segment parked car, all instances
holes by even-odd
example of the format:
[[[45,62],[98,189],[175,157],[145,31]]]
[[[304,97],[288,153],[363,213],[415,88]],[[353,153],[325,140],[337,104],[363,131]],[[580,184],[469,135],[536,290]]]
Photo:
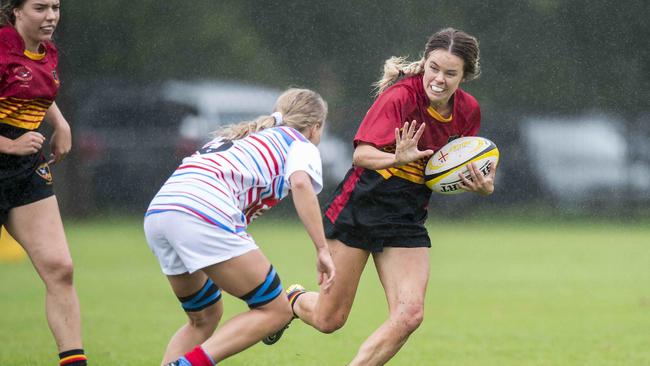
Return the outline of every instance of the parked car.
[[[111,210],[119,211],[144,212],[149,201],[184,157],[191,154],[212,137],[211,132],[224,125],[253,119],[260,115],[270,113],[281,90],[236,82],[212,81],[187,82],[179,81],[169,81],[153,85],[136,85],[129,83],[101,83],[85,92],[74,117],[74,159],[72,171],[68,174],[80,189],[70,196],[77,213]],[[319,148],[322,154],[326,185],[334,185],[344,176],[351,161],[351,149],[348,144],[325,132]]]
[[[635,202],[648,202],[650,198],[650,154],[647,148],[649,136],[639,131],[627,134],[625,121],[606,115],[586,115],[576,118],[547,117],[543,118],[529,118],[521,124],[522,136],[528,159],[538,180],[548,196],[556,201],[559,206],[572,208],[584,206],[603,205],[625,205]]]

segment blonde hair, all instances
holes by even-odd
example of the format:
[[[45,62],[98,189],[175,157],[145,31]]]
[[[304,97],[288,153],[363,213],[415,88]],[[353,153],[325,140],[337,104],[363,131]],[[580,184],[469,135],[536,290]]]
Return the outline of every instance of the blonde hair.
[[[480,75],[479,50],[479,45],[476,38],[462,31],[451,28],[446,28],[431,36],[427,42],[423,56],[419,61],[414,62],[410,62],[404,57],[392,57],[387,60],[384,65],[384,71],[381,79],[374,83],[373,86],[377,96],[402,77],[407,77],[416,75],[424,72],[424,64],[430,53],[437,49],[443,49],[461,58],[464,62],[463,79],[468,81],[476,78]]]
[[[324,125],[327,114],[327,104],[319,94],[309,89],[304,89],[292,88],[287,90],[278,97],[273,112],[280,112],[282,115],[282,124],[295,129],[303,133],[310,127],[314,125]],[[229,140],[235,140],[243,138],[253,133],[276,126],[276,119],[271,115],[263,115],[251,121],[246,121],[224,127],[215,131],[214,134]]]

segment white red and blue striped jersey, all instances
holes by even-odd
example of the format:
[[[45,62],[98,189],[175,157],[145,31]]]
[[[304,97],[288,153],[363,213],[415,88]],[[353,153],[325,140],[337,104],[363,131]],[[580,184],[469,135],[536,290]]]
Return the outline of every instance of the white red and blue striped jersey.
[[[317,148],[295,129],[283,126],[263,130],[238,140],[225,140],[219,137],[211,141],[191,156],[184,159],[182,163],[165,183],[150,204],[145,216],[171,210],[184,212],[193,215],[233,233],[238,233],[244,231],[248,223],[287,196],[290,189],[289,177],[296,171],[304,171],[310,176],[316,193],[322,191],[322,166],[320,154]]]

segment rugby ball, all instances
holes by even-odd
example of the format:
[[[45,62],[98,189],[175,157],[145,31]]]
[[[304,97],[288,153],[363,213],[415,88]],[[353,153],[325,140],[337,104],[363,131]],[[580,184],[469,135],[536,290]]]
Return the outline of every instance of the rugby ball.
[[[487,175],[492,167],[498,162],[499,156],[499,151],[496,145],[491,141],[482,137],[462,137],[451,141],[445,145],[431,156],[426,165],[425,170],[425,183],[433,192],[444,194],[455,194],[467,192],[460,187],[461,181],[459,174],[463,174],[467,179],[472,180],[466,164],[474,163],[483,175]]]

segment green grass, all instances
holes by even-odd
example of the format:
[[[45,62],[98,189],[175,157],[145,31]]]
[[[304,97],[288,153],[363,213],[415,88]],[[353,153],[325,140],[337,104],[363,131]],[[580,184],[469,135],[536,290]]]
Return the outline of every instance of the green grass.
[[[429,231],[434,242],[431,252],[431,277],[427,297],[425,321],[390,365],[500,365],[650,365],[650,226],[646,223],[530,223],[512,220],[504,222],[486,220],[466,223],[433,222]],[[78,223],[69,222],[66,227],[76,268],[76,284],[82,306],[85,346],[93,365],[157,365],[170,335],[184,322],[184,315],[144,241],[140,218],[130,220],[113,220]],[[361,342],[385,319],[386,311],[385,300],[373,266],[369,262],[349,321],[343,329],[331,335],[321,334],[299,322],[294,322],[281,342],[272,347],[258,345],[226,361],[225,365],[343,365],[352,358]],[[29,261],[16,264],[0,264],[0,365],[53,365],[56,361],[56,350],[44,317],[43,287]],[[315,277],[313,248],[297,223],[262,219],[253,225],[251,232],[279,271],[285,285],[297,280],[314,289]],[[246,308],[239,300],[225,296],[226,318]]]

